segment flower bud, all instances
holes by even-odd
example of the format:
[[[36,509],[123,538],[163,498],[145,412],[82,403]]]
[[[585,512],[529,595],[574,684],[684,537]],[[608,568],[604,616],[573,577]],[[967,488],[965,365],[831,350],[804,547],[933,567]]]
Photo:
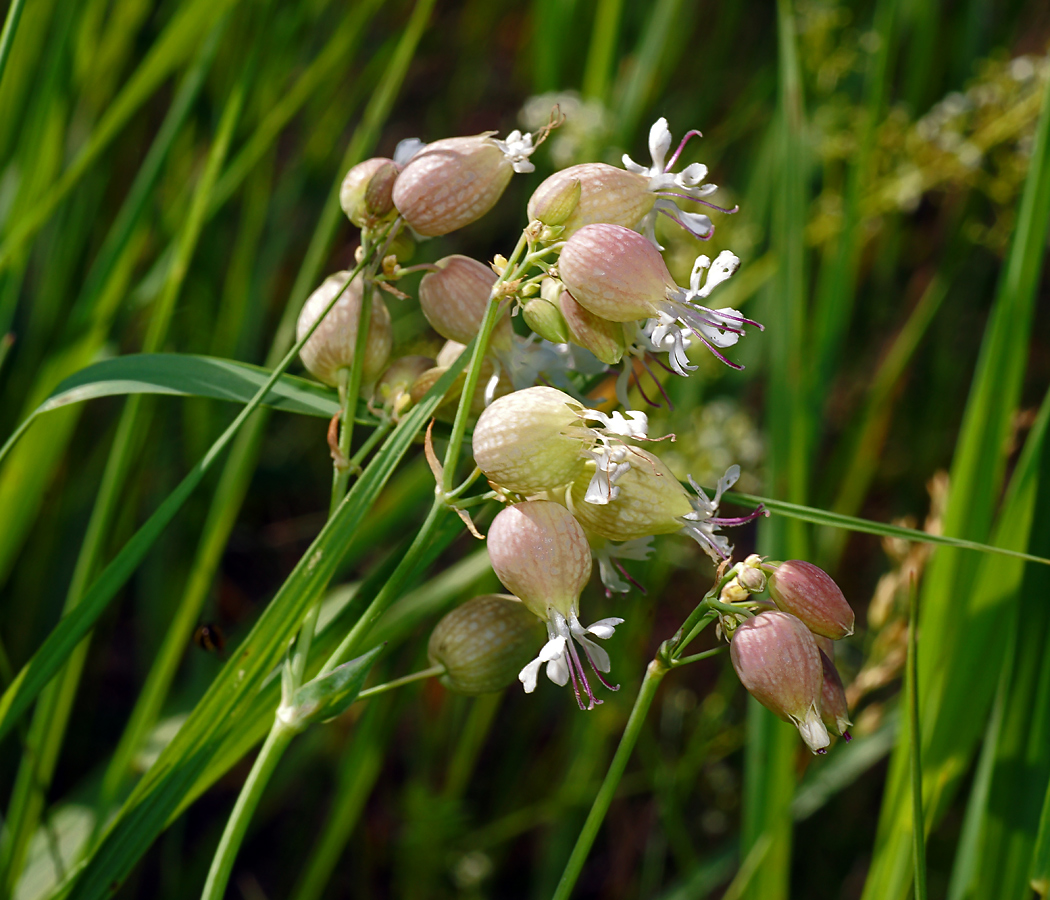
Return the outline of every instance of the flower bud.
[[[435,330],[446,339],[465,344],[470,342],[477,334],[490,302],[491,289],[498,278],[491,268],[467,256],[453,255],[441,259],[435,264],[439,271],[429,273],[422,278],[419,288],[419,302],[425,316]],[[497,350],[509,349],[511,344],[511,328],[508,314],[503,313],[493,331],[490,345]]]
[[[418,234],[429,236],[447,234],[476,221],[493,207],[502,194],[516,169],[514,158],[492,138],[492,132],[473,136],[442,139],[426,145],[407,164],[394,185],[393,200],[398,211]]]
[[[752,696],[778,716],[795,724],[807,745],[814,753],[823,752],[830,742],[826,729],[820,718],[820,701],[823,682],[823,669],[819,651],[810,632],[800,620],[784,612],[764,612],[742,623],[735,631],[730,644],[730,654],[734,668],[744,686]]]
[[[760,557],[752,553],[744,562],[737,577],[743,587],[752,593],[759,593],[767,589],[767,577],[758,564],[762,561]]]
[[[472,695],[499,691],[516,681],[518,672],[535,654],[543,633],[535,616],[515,597],[491,594],[473,598],[443,617],[432,632],[428,647],[428,656],[431,664],[445,666],[445,673],[438,678],[449,690]]]
[[[538,219],[546,224],[564,226],[563,236],[567,237],[587,225],[599,223],[613,223],[633,229],[652,210],[657,197],[647,189],[649,179],[619,168],[600,163],[586,163],[564,169],[548,177],[535,191],[529,201],[527,209],[530,220]],[[568,216],[560,221],[548,221],[558,217],[574,193],[577,182],[579,186],[578,200]]]
[[[769,576],[769,592],[777,607],[799,618],[815,633],[837,640],[853,633],[855,620],[854,613],[838,586],[822,569],[805,561],[791,560],[779,565]]]
[[[439,355],[438,365],[423,372],[412,384],[409,392],[412,405],[418,403],[430,388],[447,370],[449,365],[463,349],[463,345],[450,341]],[[465,373],[461,372],[446,393],[445,398],[436,409],[434,415],[440,421],[452,422],[456,415],[466,377]],[[485,359],[482,363],[479,379],[471,402],[470,416],[478,416],[486,409],[485,394],[490,380],[496,371],[491,360]],[[503,396],[511,389],[502,378],[497,385],[494,395]],[[450,344],[457,348],[454,352],[445,352]]]
[[[340,187],[340,205],[352,223],[360,228],[372,225],[393,210],[391,191],[399,170],[393,160],[382,158],[372,158],[356,165],[347,173]]]
[[[308,298],[299,316],[297,326],[297,339],[301,339],[336,295],[342,295],[300,351],[300,356],[306,369],[322,382],[335,387],[338,383],[338,371],[352,366],[363,293],[363,278],[359,275],[348,285],[349,272],[343,271],[330,276]],[[373,292],[366,350],[363,366],[363,383],[370,386],[386,367],[392,345],[392,332],[390,315],[378,292]]]
[[[570,338],[573,343],[589,351],[602,362],[608,365],[615,365],[622,359],[626,346],[626,341],[622,324],[601,318],[581,306],[567,291],[563,291],[559,299],[560,309],[566,323]]]
[[[590,547],[585,534],[579,523],[565,507],[550,501],[539,500],[520,503],[503,509],[494,519],[488,533],[487,544],[492,567],[503,585],[522,601],[534,615],[546,620],[552,608],[567,618],[575,614],[575,605],[590,576],[592,566]]]
[[[563,283],[579,304],[601,318],[616,322],[634,321],[658,316],[659,304],[677,289],[661,255],[646,238],[628,228],[613,224],[596,224],[583,227],[568,240],[560,255],[558,269]]]
[[[473,453],[476,463],[489,480],[503,489],[527,495],[554,489],[569,483],[583,467],[582,443],[589,433],[579,418],[582,407],[570,396],[554,388],[538,386],[514,392],[493,402],[480,416],[473,433]]]
[[[594,463],[588,462],[573,481],[569,497],[574,515],[586,529],[610,540],[620,542],[658,534],[673,533],[681,530],[683,523],[677,519],[694,511],[689,496],[668,468],[656,455],[638,447],[629,447],[631,467],[616,482],[619,492],[615,499],[601,505],[585,501],[585,497],[595,470]]]
[[[391,363],[376,384],[375,397],[379,404],[398,415],[411,404],[410,389],[423,373],[435,366],[435,361],[431,358],[419,355],[409,355],[398,358]]]
[[[538,192],[534,194],[528,206],[530,218],[534,218],[546,225],[554,227],[564,225],[579,204],[581,196],[581,183],[578,178],[556,179],[548,191],[543,192],[537,199]]]
[[[851,738],[847,730],[853,724],[849,719],[847,702],[842,680],[832,659],[824,650],[820,649],[823,677],[823,681],[820,706],[822,720],[827,728],[842,736],[848,742]]]
[[[569,330],[564,317],[558,307],[542,297],[534,297],[522,307],[522,316],[530,329],[544,339],[556,344],[566,343],[569,339]]]

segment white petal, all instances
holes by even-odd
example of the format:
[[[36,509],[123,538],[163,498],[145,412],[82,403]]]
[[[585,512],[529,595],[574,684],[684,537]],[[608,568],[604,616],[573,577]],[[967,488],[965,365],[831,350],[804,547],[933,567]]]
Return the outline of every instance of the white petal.
[[[396,164],[401,167],[405,166],[416,154],[426,146],[424,142],[418,138],[413,137],[404,139],[397,144],[394,154],[393,159]]]
[[[610,638],[614,633],[615,627],[623,623],[624,619],[617,617],[608,617],[597,621],[589,626],[586,630],[586,632],[604,640]]]
[[[681,186],[685,188],[692,188],[702,183],[708,172],[707,167],[700,163],[693,163],[685,168],[682,172],[678,174],[675,180]]]
[[[531,693],[536,689],[539,670],[544,662],[538,658],[531,661],[519,672],[518,679],[522,684],[526,693]]]
[[[622,158],[624,167],[629,171],[636,174],[648,174],[648,169],[634,162],[629,155],[624,154]]]
[[[549,662],[559,659],[564,655],[567,638],[562,635],[558,635],[547,642],[541,650],[537,658],[540,662]]]
[[[740,465],[734,464],[728,468],[718,483],[714,502],[716,506],[719,502],[724,491],[730,489],[739,479],[741,472]]]
[[[618,593],[625,593],[630,590],[630,586],[620,577],[612,563],[612,559],[606,551],[605,553],[595,554],[599,567],[600,578],[607,591]]]
[[[559,686],[563,686],[569,681],[569,670],[567,662],[564,655],[547,663],[546,672],[547,676],[550,681]]]
[[[711,267],[704,286],[698,293],[698,297],[707,297],[718,285],[727,280],[736,272],[740,264],[739,258],[729,251],[722,251],[718,256]]]
[[[649,147],[653,162],[653,172],[662,172],[664,168],[664,161],[671,144],[672,138],[666,118],[661,117],[652,125],[649,135]]]
[[[606,650],[587,637],[584,633],[576,634],[576,640],[584,649],[592,665],[600,672],[608,673],[611,668],[611,660]]]
[[[710,265],[710,258],[702,254],[695,259],[693,269],[692,267],[690,278],[690,291],[700,294],[701,289],[701,279],[704,272]]]

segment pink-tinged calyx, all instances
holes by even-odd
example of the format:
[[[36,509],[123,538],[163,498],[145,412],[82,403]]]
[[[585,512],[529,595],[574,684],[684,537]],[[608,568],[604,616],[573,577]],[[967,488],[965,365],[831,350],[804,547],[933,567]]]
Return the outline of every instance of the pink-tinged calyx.
[[[563,228],[562,236],[567,238],[586,225],[609,222],[631,228],[638,226],[653,207],[658,198],[648,190],[646,178],[604,163],[584,163],[561,170],[548,177],[535,191],[529,201],[527,209],[530,220],[538,219],[548,224],[559,225]],[[567,196],[575,200],[570,212],[563,218]]]
[[[427,236],[447,234],[476,221],[495,205],[515,172],[531,172],[535,168],[528,159],[534,148],[531,136],[514,131],[503,141],[493,138],[495,131],[468,137],[447,138],[428,144],[416,152],[405,166],[393,188],[393,202],[398,211],[417,233]]]
[[[451,255],[435,262],[437,271],[431,271],[422,278],[419,288],[419,302],[424,315],[437,332],[446,339],[466,344],[476,336],[491,299],[491,290],[498,278],[491,268],[476,260],[462,255]],[[494,351],[507,352],[511,345],[511,328],[508,314],[501,314],[490,338],[490,346]]]
[[[835,581],[819,567],[803,560],[789,560],[774,567],[770,563],[769,592],[777,607],[799,618],[815,633],[837,640],[852,634],[855,626],[855,615]]]
[[[733,665],[744,686],[752,696],[778,716],[795,724],[808,747],[815,753],[825,752],[830,740],[820,715],[820,702],[823,683],[823,669],[819,651],[810,632],[800,620],[784,612],[765,612],[747,620],[735,629],[730,645],[730,653]]]
[[[823,679],[820,708],[822,720],[827,728],[842,736],[847,742],[851,740],[848,729],[853,724],[849,718],[847,701],[841,677],[830,655],[821,648],[820,653],[822,663]]]
[[[353,363],[358,323],[363,297],[364,279],[359,275],[348,283],[350,272],[344,271],[330,276],[310,296],[304,305],[297,322],[297,339],[301,339],[335,297],[339,298],[300,351],[300,356],[306,369],[322,382],[335,387],[338,383],[340,369],[349,369]],[[392,348],[392,331],[390,315],[378,292],[373,292],[363,371],[363,382],[370,386],[384,370]]]

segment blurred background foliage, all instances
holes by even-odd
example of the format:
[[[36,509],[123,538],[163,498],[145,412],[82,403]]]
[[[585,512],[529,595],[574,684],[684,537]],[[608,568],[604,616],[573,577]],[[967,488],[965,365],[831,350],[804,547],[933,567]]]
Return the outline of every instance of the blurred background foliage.
[[[352,265],[356,235],[332,203],[349,158],[391,154],[398,140],[539,127],[557,102],[568,119],[483,222],[419,246],[414,263],[461,251],[484,260],[514,247],[530,191],[554,168],[590,160],[645,159],[648,125],[666,115],[675,134],[702,129],[685,154],[708,165],[725,214],[707,247],[670,228],[660,234],[680,284],[698,253],[732,248],[744,264],[722,299],[768,326],[735,349],[742,375],[699,356],[700,373],[665,384],[675,407],[653,410],[654,431],[678,434],[664,449],[674,470],[710,485],[731,461],[743,465],[742,491],[1050,555],[1044,398],[1050,379],[1050,292],[1040,268],[1046,248],[1046,106],[1050,9],[1040,0],[910,0],[696,3],[685,0],[469,0],[435,3],[387,112],[374,96],[414,7],[409,3],[237,0],[35,0],[24,7],[0,85],[0,335],[0,428],[5,437],[65,377],[97,359],[146,349],[217,355],[271,366],[287,346],[287,317],[326,273]],[[910,741],[899,714],[910,578],[924,578],[920,681],[927,774],[930,896],[1026,898],[1033,843],[1050,776],[1050,620],[1046,573],[992,558],[865,536],[778,520],[737,536],[738,550],[811,558],[834,573],[864,622],[839,657],[854,709],[856,742],[813,761],[792,734],[749,705],[724,657],[669,676],[575,895],[596,898],[905,897],[911,869],[899,771]],[[611,643],[621,692],[587,715],[554,688],[466,700],[430,682],[375,699],[297,741],[277,771],[234,870],[232,897],[544,898],[551,894],[622,729],[646,661],[700,599],[714,573],[696,546],[670,537],[650,563],[629,565],[648,593],[608,600],[592,585],[585,615],[623,615],[629,623]],[[154,760],[225,661],[192,643],[197,623],[215,623],[235,648],[325,521],[330,467],[323,419],[273,414],[238,449],[244,483],[209,475],[23,729],[0,746],[5,829],[0,848],[0,897],[41,898],[74,867],[129,780],[109,775],[118,743],[137,776]],[[0,671],[5,687],[95,575],[233,418],[233,406],[197,398],[109,398],[52,412],[31,429],[0,469]],[[247,735],[204,793],[153,845],[116,896],[181,898],[198,892],[257,735]],[[498,586],[477,543],[453,531],[438,562],[379,626],[393,640],[380,674],[393,678],[424,665],[428,628],[447,607]],[[431,476],[414,450],[343,559],[333,610],[392,559],[431,498]],[[433,353],[440,344],[413,302],[389,301],[401,351]],[[177,666],[138,720],[140,744],[124,731],[160,654]],[[112,503],[100,512],[95,496],[108,478]],[[172,619],[192,593],[192,623]]]

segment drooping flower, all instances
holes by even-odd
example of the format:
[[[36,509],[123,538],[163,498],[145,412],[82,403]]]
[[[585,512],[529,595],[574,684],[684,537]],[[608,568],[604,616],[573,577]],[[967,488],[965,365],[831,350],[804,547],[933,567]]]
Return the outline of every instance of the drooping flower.
[[[644,589],[621,564],[620,560],[625,559],[644,561],[648,559],[653,551],[653,537],[649,536],[617,543],[595,535],[589,535],[593,556],[599,566],[599,574],[607,594],[628,592],[632,583],[644,594]]]
[[[584,628],[579,620],[579,597],[591,573],[591,551],[584,531],[565,507],[550,501],[536,500],[516,504],[501,511],[490,526],[487,542],[491,562],[498,579],[546,624],[549,639],[536,658],[520,671],[519,678],[528,694],[535,689],[540,668],[545,666],[548,678],[560,686],[571,680],[580,709],[590,709],[602,702],[595,697],[576,647],[577,643],[598,679],[609,689],[617,690],[601,676],[611,670],[611,662],[607,653],[593,638],[608,639],[622,619],[609,617]]]
[[[338,385],[339,369],[349,369],[353,363],[358,323],[363,298],[364,280],[360,274],[348,283],[350,272],[344,271],[328,277],[310,296],[304,305],[297,322],[297,337],[301,339],[335,297],[342,294],[299,352],[306,369],[322,382],[331,386]],[[392,330],[389,312],[378,293],[373,292],[363,371],[363,382],[370,386],[384,370],[392,348]]]
[[[558,264],[559,276],[576,301],[596,316],[614,322],[634,322],[657,319],[649,337],[654,345],[668,349],[681,374],[690,370],[684,351],[684,335],[679,322],[723,362],[735,368],[742,367],[729,361],[720,351],[737,343],[747,325],[763,327],[730,308],[711,308],[703,303],[718,285],[728,279],[739,267],[739,259],[729,251],[722,251],[713,263],[707,256],[698,256],[692,271],[689,288],[679,287],[672,278],[660,253],[639,234],[621,226],[609,224],[597,224],[583,227],[570,238],[562,249]]]
[[[630,448],[623,439],[646,440],[648,422],[644,413],[636,411],[606,413],[587,409],[566,393],[550,387],[536,386],[512,393],[494,402],[481,414],[473,435],[473,450],[476,463],[492,484],[504,490],[530,496],[563,487],[575,479],[589,459],[594,469],[586,492],[592,503],[607,503],[618,495],[617,481],[631,468]]]
[[[447,688],[463,694],[482,694],[501,690],[513,683],[522,666],[533,656],[540,631],[535,617],[518,598],[505,595],[490,594],[473,598],[445,615],[434,628],[428,644],[428,656],[432,665],[442,665],[446,671],[438,678]]]
[[[477,334],[490,302],[491,290],[498,277],[490,267],[474,259],[457,254],[440,259],[434,264],[436,271],[428,272],[421,280],[418,293],[421,310],[428,321],[443,338],[464,344],[469,343]],[[489,346],[494,352],[507,353],[511,346],[511,327],[508,314],[502,313],[498,319],[490,338]]]
[[[720,208],[703,199],[718,190],[716,185],[704,183],[708,170],[703,164],[693,163],[677,174],[671,171],[690,138],[701,134],[694,129],[687,133],[666,165],[665,160],[673,140],[666,118],[661,117],[651,126],[648,142],[653,165],[646,167],[634,162],[626,153],[622,158],[626,170],[648,179],[648,190],[656,196],[652,210],[646,215],[640,226],[643,233],[658,249],[662,249],[655,239],[655,221],[658,214],[666,215],[697,238],[710,239],[715,227],[706,214],[685,212],[676,205],[675,199],[692,200],[721,212],[731,213],[737,210]]]
[[[417,151],[405,165],[393,188],[393,202],[399,213],[418,234],[432,236],[447,234],[476,221],[495,205],[515,172],[532,172],[534,167],[528,158],[535,148],[531,136],[514,131],[503,142],[494,138],[495,131],[472,136],[442,139],[426,145]]]
[[[568,237],[589,224],[610,223],[641,231],[658,249],[663,249],[655,240],[655,221],[659,214],[667,216],[698,238],[709,239],[715,228],[707,215],[682,211],[675,200],[694,201],[721,212],[732,213],[735,209],[723,209],[704,199],[718,189],[715,185],[703,183],[708,168],[696,162],[677,174],[670,172],[689,139],[700,132],[693,130],[687,134],[669,161],[664,163],[672,141],[666,119],[661,118],[650,128],[649,141],[652,164],[649,168],[638,164],[625,154],[623,158],[625,170],[602,163],[585,163],[568,167],[551,175],[536,189],[528,204],[529,218],[564,227],[562,237]],[[579,184],[579,198],[568,217],[561,213],[565,198],[574,184]]]
[[[730,653],[733,665],[744,686],[752,696],[778,716],[795,724],[808,747],[815,753],[824,753],[831,740],[821,719],[820,708],[823,674],[821,655],[811,633],[801,621],[788,613],[774,611],[762,613],[745,621],[735,629],[730,644]]]
[[[733,485],[739,476],[739,466],[731,466],[718,484],[715,496],[711,498],[690,479],[697,496],[690,496],[659,457],[643,448],[630,447],[631,464],[628,470],[618,474],[616,496],[604,504],[589,503],[586,496],[597,473],[589,462],[573,482],[567,494],[570,509],[585,528],[611,541],[624,542],[659,534],[682,533],[694,539],[712,559],[719,562],[730,555],[732,548],[727,538],[717,531],[722,527],[740,525],[766,513],[760,508],[748,516],[735,519],[716,516],[723,492]]]

